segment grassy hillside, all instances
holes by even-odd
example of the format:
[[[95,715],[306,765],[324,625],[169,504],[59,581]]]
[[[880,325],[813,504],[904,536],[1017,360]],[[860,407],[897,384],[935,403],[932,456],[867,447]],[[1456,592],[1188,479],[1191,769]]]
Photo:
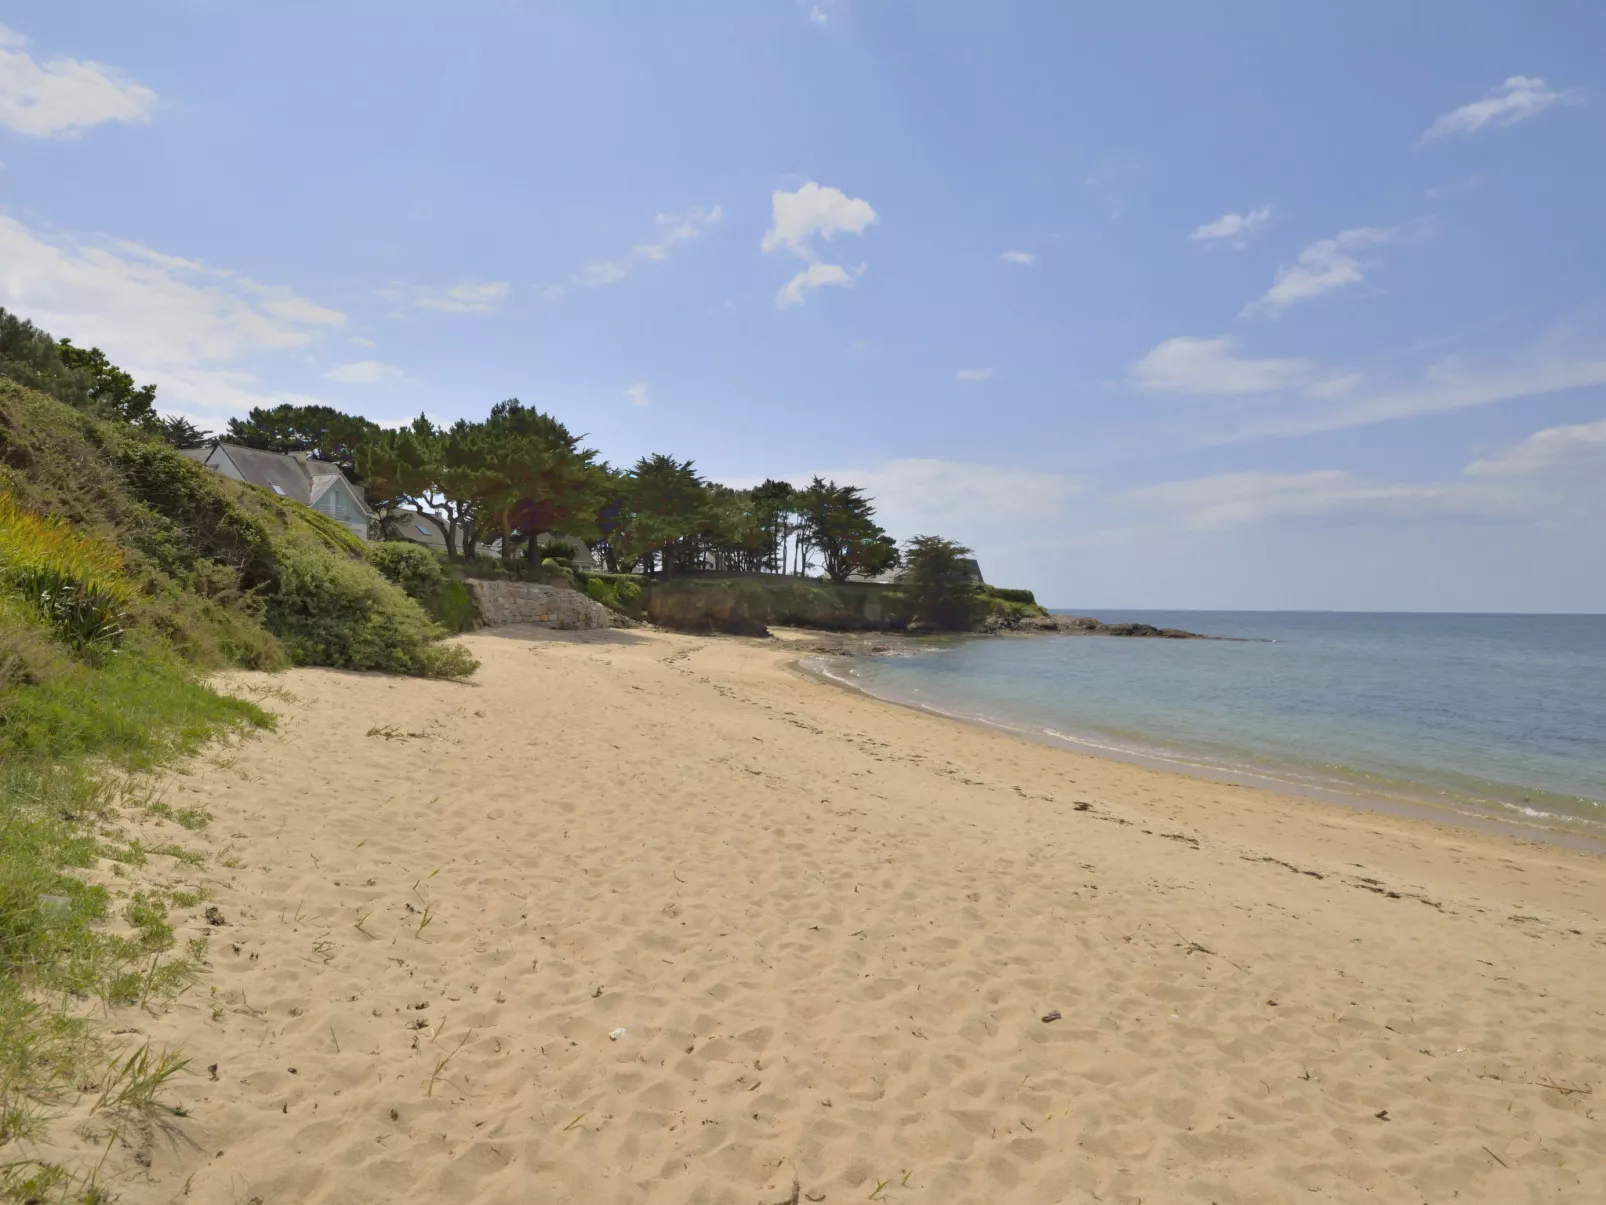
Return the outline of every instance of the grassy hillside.
[[[133,424],[92,414],[0,377],[0,1199],[95,1202],[108,1199],[83,1172],[32,1159],[27,1141],[90,1084],[102,1091],[108,1124],[147,1121],[160,1110],[161,1084],[178,1068],[177,1056],[132,1046],[110,1049],[103,1018],[110,1009],[154,1007],[189,981],[205,948],[175,950],[170,911],[201,906],[200,895],[181,891],[118,892],[117,869],[156,856],[187,859],[181,840],[150,851],[123,839],[118,819],[132,807],[163,816],[161,801],[131,794],[126,772],[152,767],[221,734],[269,725],[272,718],[252,704],[209,690],[203,672],[229,666],[268,669],[297,664],[452,677],[470,674],[475,664],[406,592],[371,563],[369,549],[340,526],[299,504],[222,479]],[[204,811],[171,815],[179,832],[206,824]]]

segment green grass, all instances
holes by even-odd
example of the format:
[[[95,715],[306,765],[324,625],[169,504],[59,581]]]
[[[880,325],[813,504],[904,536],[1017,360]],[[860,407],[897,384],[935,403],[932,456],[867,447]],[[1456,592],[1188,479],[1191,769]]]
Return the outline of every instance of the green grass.
[[[0,688],[0,1199],[85,1201],[81,1176],[27,1159],[25,1146],[71,1098],[70,1084],[103,1083],[102,1111],[122,1115],[156,1107],[156,1090],[178,1071],[177,1056],[123,1053],[112,1071],[106,1040],[90,1020],[100,1008],[150,1006],[187,986],[195,971],[195,952],[175,953],[171,908],[199,903],[199,892],[136,891],[123,900],[80,876],[109,855],[121,865],[136,865],[157,852],[187,862],[195,856],[175,841],[149,850],[120,836],[118,823],[123,811],[151,813],[155,808],[120,785],[118,771],[144,768],[189,750],[220,731],[268,726],[272,718],[251,704],[215,694],[197,680],[193,669],[168,652],[136,641],[98,664],[72,664],[45,683]],[[204,824],[204,813],[168,811],[174,819]]]
[[[89,756],[108,757],[132,768],[143,768],[193,750],[222,726],[267,727],[271,718],[253,703],[215,693],[196,680],[194,671],[168,650],[147,642],[143,648],[127,648],[101,666],[74,665],[53,680],[0,694],[0,762],[18,758],[67,759]]]

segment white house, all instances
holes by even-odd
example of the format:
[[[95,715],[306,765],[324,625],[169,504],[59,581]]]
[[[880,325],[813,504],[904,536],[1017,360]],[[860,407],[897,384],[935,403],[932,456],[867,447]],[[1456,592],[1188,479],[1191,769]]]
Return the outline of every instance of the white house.
[[[310,458],[304,453],[282,454],[219,441],[207,447],[186,450],[184,454],[226,477],[264,488],[278,495],[305,504],[336,520],[361,539],[368,540],[370,524],[375,516],[363,499],[361,491],[350,482],[336,465]]]

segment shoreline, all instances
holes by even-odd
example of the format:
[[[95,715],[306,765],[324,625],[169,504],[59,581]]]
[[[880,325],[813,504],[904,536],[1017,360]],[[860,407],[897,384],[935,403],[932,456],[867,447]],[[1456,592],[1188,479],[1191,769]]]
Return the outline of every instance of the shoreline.
[[[226,1199],[664,1205],[787,1199],[795,1178],[808,1200],[892,1199],[969,1205],[1214,1196],[1217,1200],[1399,1203],[1453,1195],[1468,1205],[1606,1196],[1606,1147],[1589,1106],[1606,1087],[1606,859],[1574,850],[1189,777],[1050,746],[835,686],[794,665],[819,638],[785,631],[775,640],[497,627],[458,639],[483,665],[467,684],[313,669],[220,677],[280,716],[276,732],[204,752],[157,785],[168,803],[210,812],[206,830],[181,830],[154,809],[120,818],[151,860],[102,879],[120,892],[186,889],[205,901],[173,909],[178,940],[212,938],[200,984],[164,1006],[110,1009],[107,1027],[190,1059],[164,1090],[171,1139],[86,1140],[87,1092],[41,1143],[44,1155],[94,1168],[127,1205]]]
[[[1194,779],[1246,787],[1297,799],[1499,835],[1507,839],[1536,842],[1606,856],[1606,825],[1555,813],[1519,818],[1498,810],[1502,805],[1472,799],[1435,799],[1428,785],[1401,781],[1399,795],[1341,782],[1331,787],[1284,776],[1248,763],[1215,762],[1113,743],[1114,738],[1094,739],[1094,734],[1073,734],[956,711],[877,692],[865,684],[833,675],[827,668],[829,657],[872,660],[885,650],[869,647],[868,639],[838,637],[838,647],[818,646],[795,664],[807,676],[890,705],[1005,734],[1046,747]],[[990,639],[1017,633],[958,634],[954,639]],[[777,629],[799,637],[819,638],[821,634],[807,629]],[[1251,638],[1197,637],[1201,639],[1246,640]],[[821,661],[818,667],[805,663],[810,656]]]

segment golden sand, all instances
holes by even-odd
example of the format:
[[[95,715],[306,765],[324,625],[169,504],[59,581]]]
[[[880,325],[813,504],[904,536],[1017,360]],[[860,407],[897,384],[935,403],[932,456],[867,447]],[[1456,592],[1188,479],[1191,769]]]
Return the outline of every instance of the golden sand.
[[[117,1139],[102,1171],[127,1203],[757,1203],[797,1201],[963,1203],[1600,1202],[1606,1191],[1606,859],[1076,755],[879,702],[808,679],[791,667],[808,636],[766,641],[504,630],[465,638],[486,664],[470,685],[319,671],[231,678],[236,689],[271,687],[279,731],[199,760],[167,785],[168,802],[216,815],[198,838],[165,826],[147,844],[183,837],[210,857],[199,873],[152,858],[151,877],[209,882],[223,927],[189,913],[181,938],[211,933],[210,971],[168,1010],[112,1018],[192,1058],[169,1092],[188,1116]]]

